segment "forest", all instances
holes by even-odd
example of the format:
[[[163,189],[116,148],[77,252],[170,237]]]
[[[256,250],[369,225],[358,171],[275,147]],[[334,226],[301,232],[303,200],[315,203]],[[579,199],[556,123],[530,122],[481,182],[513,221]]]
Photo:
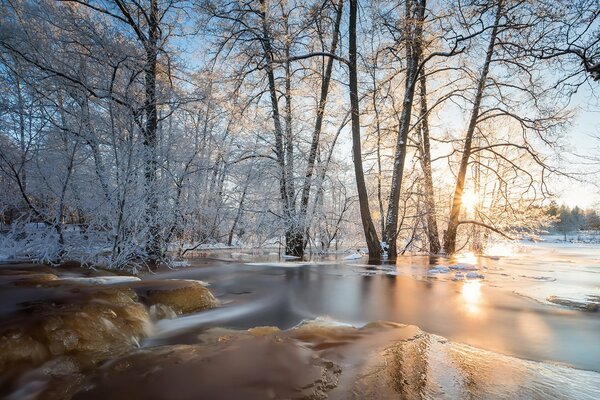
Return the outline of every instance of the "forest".
[[[408,0],[393,2],[374,0],[146,0],[3,0],[0,11],[0,256],[51,262],[73,260],[123,269],[165,261],[208,244],[252,248],[279,246],[291,257],[366,246],[371,261],[408,253],[452,254],[466,248],[481,252],[493,238],[516,238],[550,228],[558,211],[549,209],[556,194],[553,178],[577,178],[568,158],[569,133],[580,107],[571,100],[580,95],[593,104],[600,79],[600,9],[596,0],[557,1],[483,0]]]

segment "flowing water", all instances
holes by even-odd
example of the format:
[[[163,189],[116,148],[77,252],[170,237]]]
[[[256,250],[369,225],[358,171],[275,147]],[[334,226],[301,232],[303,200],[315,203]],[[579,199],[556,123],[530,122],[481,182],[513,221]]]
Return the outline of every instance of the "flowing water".
[[[270,261],[256,262],[256,257],[234,254],[236,261],[191,260],[192,266],[147,276],[143,279],[170,278],[201,280],[208,283],[211,290],[223,305],[219,308],[198,314],[158,322],[153,335],[145,344],[183,343],[204,328],[217,326],[242,329],[267,325],[287,329],[305,320],[324,318],[358,326],[378,320],[417,325],[425,331],[480,348],[532,360],[562,363],[578,368],[600,372],[600,313],[595,312],[600,291],[600,248],[594,246],[549,244],[523,244],[518,246],[491,248],[492,256],[478,257],[468,254],[449,259],[412,256],[398,259],[395,265],[366,265],[363,261],[325,260],[302,263]],[[484,278],[453,281],[455,273],[428,275],[428,270],[438,264],[451,265],[458,264],[477,265]],[[572,301],[558,304],[547,301],[552,298]]]
[[[452,258],[404,256],[395,263],[367,264],[364,259],[320,257],[309,262],[281,261],[277,254],[258,255],[220,251],[189,261],[189,266],[143,273],[139,278],[77,268],[54,269],[34,264],[0,265],[0,371],[0,395],[10,399],[156,399],[165,400],[232,399],[351,399],[377,398],[438,399],[442,398],[511,399],[599,399],[600,391],[600,246],[552,243],[495,245],[484,258],[465,253]],[[151,299],[166,299],[167,291],[180,307],[196,307],[201,301],[214,306],[214,300],[201,285],[206,285],[218,300],[218,307],[177,316],[173,308],[148,304]]]

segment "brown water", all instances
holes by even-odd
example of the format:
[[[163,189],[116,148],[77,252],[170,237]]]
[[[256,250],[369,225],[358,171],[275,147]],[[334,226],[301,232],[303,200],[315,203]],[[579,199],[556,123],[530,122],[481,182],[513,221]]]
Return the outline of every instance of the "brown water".
[[[0,395],[10,399],[175,399],[362,399],[367,398],[600,399],[600,315],[597,311],[600,251],[592,246],[529,245],[498,249],[498,256],[478,258],[468,254],[452,259],[406,256],[393,265],[366,265],[363,260],[322,259],[303,263],[278,261],[277,257],[224,253],[212,254],[222,259],[190,259],[191,266],[142,274],[142,282],[133,277],[104,277],[108,272],[20,264],[0,266]],[[485,278],[454,281],[455,272],[430,274],[434,265],[474,264]],[[208,286],[219,302],[216,308],[199,312],[215,302],[198,281]]]
[[[144,279],[165,278],[192,279],[208,282],[211,290],[222,303],[222,307],[199,314],[157,322],[153,336],[146,341],[146,345],[184,343],[204,328],[218,326],[241,329],[265,325],[288,329],[307,319],[325,318],[357,326],[380,320],[416,325],[425,331],[480,348],[531,360],[557,362],[588,370],[600,371],[600,313],[569,308],[542,301],[546,295],[573,296],[574,292],[583,300],[600,288],[600,267],[596,263],[600,256],[600,250],[587,248],[577,250],[535,247],[508,256],[465,259],[477,264],[485,279],[454,282],[451,274],[441,274],[434,278],[426,276],[430,265],[455,263],[464,260],[431,259],[427,257],[406,257],[391,265],[370,266],[352,262],[329,261],[305,263],[284,262],[224,261],[192,260],[192,267],[163,272]]]

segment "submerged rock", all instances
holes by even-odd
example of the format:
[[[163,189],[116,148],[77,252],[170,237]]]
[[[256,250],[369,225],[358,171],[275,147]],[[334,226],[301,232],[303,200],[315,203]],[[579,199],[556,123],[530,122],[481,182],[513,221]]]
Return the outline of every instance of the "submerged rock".
[[[163,346],[144,349],[111,361],[96,370],[67,398],[80,399],[159,399],[163,400],[236,399],[447,399],[465,398],[488,399],[596,399],[600,393],[600,374],[556,365],[527,361],[450,342],[443,338],[422,332],[417,327],[385,322],[372,323],[360,328],[313,321],[287,331],[271,327],[259,327],[244,331],[217,328],[209,329],[199,336],[197,344]]]
[[[126,285],[135,291],[139,297],[141,301],[149,307],[159,305],[165,306],[169,308],[179,315],[196,312],[212,308],[217,305],[217,301],[208,289],[198,282],[187,280],[158,280],[154,281],[143,281]]]
[[[90,364],[136,347],[139,340],[148,334],[150,320],[146,308],[137,301],[137,297],[132,289],[71,284],[61,280],[37,281],[36,286],[20,286],[4,283],[0,289],[3,293],[0,327],[0,387],[23,371],[39,365],[53,357],[68,355],[85,358]]]

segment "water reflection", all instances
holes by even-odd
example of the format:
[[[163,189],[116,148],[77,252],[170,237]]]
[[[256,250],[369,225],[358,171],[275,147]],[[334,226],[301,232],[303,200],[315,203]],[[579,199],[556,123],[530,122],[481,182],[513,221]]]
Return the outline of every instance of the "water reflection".
[[[425,257],[405,257],[394,265],[373,265],[333,263],[307,263],[282,267],[264,264],[229,263],[218,267],[207,266],[167,272],[171,278],[200,279],[211,283],[210,288],[225,305],[211,313],[210,318],[191,318],[187,321],[190,334],[196,334],[206,327],[221,326],[244,329],[260,325],[277,326],[282,329],[289,329],[305,319],[325,317],[357,326],[380,320],[416,325],[429,332],[485,349],[535,360],[550,360],[567,363],[585,369],[600,371],[600,348],[597,344],[600,321],[599,314],[562,309],[513,294],[513,288],[497,288],[496,284],[505,285],[509,278],[500,274],[512,267],[511,276],[529,275],[538,276],[541,272],[523,271],[517,262],[530,263],[526,256],[514,260],[482,258],[476,263],[486,277],[485,281],[473,280],[454,282],[447,277],[426,278],[431,261],[448,265],[449,259],[436,260]],[[163,327],[167,333],[171,322],[165,322]],[[163,336],[167,344],[177,342]],[[543,284],[536,279],[529,279],[537,285]],[[550,268],[558,269],[556,263]],[[547,345],[550,338],[553,346]],[[468,261],[468,255],[461,260]]]
[[[472,252],[464,252],[466,253],[461,253],[456,255],[455,258],[458,263],[471,264],[473,265],[478,263],[478,257]]]
[[[480,281],[467,281],[462,284],[461,293],[462,297],[465,302],[465,307],[466,311],[470,314],[477,315],[481,312],[480,305],[482,299],[481,286],[482,285]]]

